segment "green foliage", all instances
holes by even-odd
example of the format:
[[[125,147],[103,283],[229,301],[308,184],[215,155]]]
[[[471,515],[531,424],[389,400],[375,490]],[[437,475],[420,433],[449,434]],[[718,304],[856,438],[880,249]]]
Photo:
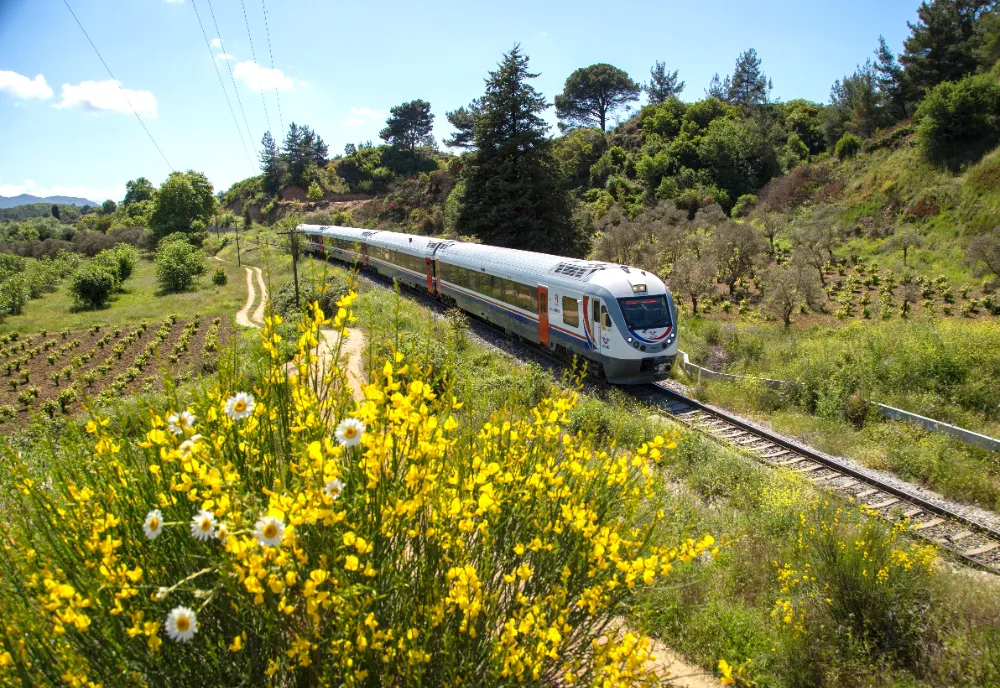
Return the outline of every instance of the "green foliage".
[[[837,142],[835,149],[835,153],[841,160],[853,157],[861,150],[862,143],[861,139],[857,135],[850,133],[845,133]]]
[[[126,195],[121,205],[130,206],[140,202],[153,200],[155,197],[156,189],[150,181],[144,177],[126,182]]]
[[[201,250],[184,241],[169,241],[162,243],[155,256],[156,274],[157,281],[165,292],[178,292],[187,290],[193,285],[197,277],[207,272],[207,265],[204,254]]]
[[[918,22],[909,24],[911,33],[904,43],[904,51],[900,59],[905,69],[906,77],[922,94],[943,82],[958,80],[977,70],[976,48],[979,41],[977,23],[984,10],[994,4],[991,0],[932,0],[922,3],[917,10]]]
[[[184,173],[174,172],[163,182],[155,199],[150,224],[158,239],[175,232],[192,233],[196,220],[205,223],[210,220],[216,209],[216,202],[213,192],[213,187],[204,174],[190,170]]]
[[[477,150],[471,156],[463,206],[457,228],[462,234],[475,235],[485,243],[571,255],[582,255],[586,250],[586,238],[579,235],[572,224],[569,200],[561,190],[561,181],[545,131],[547,127],[539,115],[546,107],[545,99],[528,82],[536,76],[528,71],[528,59],[516,45],[489,78],[476,131]]]
[[[327,145],[317,133],[306,125],[299,126],[292,121],[282,147],[282,160],[287,176],[286,184],[298,186],[307,186],[310,178],[315,169],[325,166],[328,150]],[[272,171],[269,166],[265,171],[265,180],[270,183]],[[265,155],[269,156],[271,152],[265,151]]]
[[[384,191],[398,176],[406,176],[435,170],[439,166],[435,160],[418,153],[412,154],[408,151],[397,150],[389,146],[361,147],[353,154],[336,161],[335,166],[336,172],[348,185],[351,191],[367,193]]]
[[[657,104],[678,96],[685,89],[685,82],[679,79],[677,69],[672,72],[667,71],[665,63],[657,61],[650,71],[650,82],[643,89],[648,93],[650,104]]]
[[[932,89],[921,103],[917,111],[919,123],[917,133],[918,144],[926,159],[934,163],[956,166],[966,161],[978,158],[1000,140],[1000,85],[992,75],[969,76],[957,82],[944,82]]]
[[[317,201],[322,199],[324,195],[324,192],[320,185],[315,182],[311,182],[309,186],[307,193],[307,199],[311,201]]]
[[[217,286],[225,286],[228,281],[228,276],[226,272],[223,268],[219,268],[213,273],[212,282]]]
[[[117,289],[132,275],[139,258],[137,250],[125,244],[119,244],[111,249],[106,249],[94,257],[93,262],[97,265],[105,268],[115,277]]]
[[[630,78],[626,72],[609,64],[601,63],[575,70],[566,80],[563,92],[555,97],[556,113],[560,120],[560,128],[564,130],[575,127],[598,127],[602,132],[606,130],[607,119],[610,114],[629,103],[637,100],[641,91],[641,86]]]
[[[119,283],[117,277],[107,266],[96,263],[92,263],[77,271],[72,278],[70,285],[70,291],[79,308],[96,309],[104,307]]]
[[[434,117],[430,110],[430,103],[418,99],[390,108],[390,115],[386,122],[386,127],[380,131],[379,137],[394,148],[408,151],[412,154],[418,145],[428,145],[433,146],[432,130]]]

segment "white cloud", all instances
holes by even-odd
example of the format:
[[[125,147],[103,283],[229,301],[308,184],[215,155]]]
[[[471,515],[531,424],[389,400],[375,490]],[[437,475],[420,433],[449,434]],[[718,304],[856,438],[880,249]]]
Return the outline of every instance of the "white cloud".
[[[285,74],[279,69],[270,69],[262,67],[253,61],[244,61],[236,64],[234,70],[234,76],[242,80],[250,89],[260,91],[276,88],[283,91],[292,89],[294,84],[293,79]]]
[[[211,40],[211,46],[215,48],[221,48],[222,44],[222,42],[221,38],[217,37],[212,39]]]
[[[44,76],[40,74],[32,79],[12,71],[0,70],[0,91],[6,91],[16,98],[23,99],[46,99],[53,96],[53,90],[47,84]]]
[[[0,183],[0,196],[12,197],[24,194],[28,194],[40,197],[55,196],[70,196],[84,198],[97,202],[110,198],[116,200],[123,198],[126,190],[124,184],[105,187],[73,186],[56,185],[48,186],[40,186],[32,180],[26,179],[19,184]]]
[[[374,123],[382,120],[385,114],[367,107],[350,107],[349,110],[351,117],[344,121],[344,126],[353,127],[358,127],[370,123]]]
[[[233,55],[226,53],[221,53],[217,55],[216,54],[216,59],[219,60],[233,60],[237,59]]]
[[[77,85],[62,84],[62,101],[54,106],[61,109],[78,108],[93,111],[111,111],[123,113],[131,113],[130,103],[137,113],[157,117],[157,100],[151,92],[126,89],[120,89],[117,82],[109,79],[100,82],[84,81]]]

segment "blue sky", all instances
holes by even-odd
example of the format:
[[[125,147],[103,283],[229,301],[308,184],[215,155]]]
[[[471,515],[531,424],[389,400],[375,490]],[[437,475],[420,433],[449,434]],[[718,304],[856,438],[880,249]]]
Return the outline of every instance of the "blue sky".
[[[826,102],[831,84],[872,54],[881,33],[897,51],[908,33],[906,22],[915,20],[919,0],[847,0],[804,3],[800,0],[630,3],[510,0],[506,3],[369,1],[345,3],[265,0],[275,68],[272,72],[261,0],[213,0],[214,24],[207,0],[68,0],[174,169],[204,171],[219,190],[258,171],[254,151],[268,125],[280,141],[280,121],[311,125],[337,153],[348,143],[377,139],[390,106],[419,97],[429,101],[436,116],[435,133],[439,141],[451,131],[444,114],[482,94],[484,76],[513,44],[519,41],[539,76],[534,85],[551,101],[573,69],[599,62],[612,63],[644,82],[655,59],[664,61],[688,83],[682,99],[699,99],[714,72],[728,73],[740,51],[755,47],[774,86],[774,97],[786,100],[799,97]],[[0,195],[58,193],[120,200],[126,180],[144,175],[158,184],[169,172],[61,0],[0,0]],[[213,63],[218,66],[250,159],[226,103]],[[199,27],[195,9],[201,14],[211,53]]]

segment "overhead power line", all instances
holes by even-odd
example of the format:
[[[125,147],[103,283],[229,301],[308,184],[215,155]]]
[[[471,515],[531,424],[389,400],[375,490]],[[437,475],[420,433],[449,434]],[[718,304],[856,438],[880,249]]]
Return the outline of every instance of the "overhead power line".
[[[251,148],[254,152],[254,156],[258,157],[256,149],[254,145],[254,138],[245,113],[238,90],[234,75],[229,60],[224,60],[229,72],[235,95],[244,120]],[[215,16],[211,0],[206,0],[209,7],[215,29],[220,43],[220,47],[225,55],[225,49],[223,40],[221,37],[221,32]]]
[[[262,6],[269,51],[271,66],[271,70],[275,69],[274,64],[273,51],[271,43],[267,18],[266,1],[262,0]],[[280,97],[277,85],[275,85],[275,92],[280,124],[282,134],[284,131],[283,118],[282,116],[280,102]]]
[[[211,47],[211,45],[206,33],[196,5],[196,0],[192,0],[191,4],[194,8],[199,25],[214,68],[231,114],[241,143],[251,167],[256,171],[256,166],[251,158],[245,142],[242,130],[239,125],[233,109],[231,103],[215,58],[215,54]]]
[[[169,169],[173,172],[175,171],[170,163],[130,101],[124,90],[109,68],[107,63],[102,56],[94,43],[73,10],[70,6],[67,0],[63,0],[67,8],[102,63],[109,75],[116,85],[151,142],[163,159]]]
[[[256,59],[255,50],[253,44],[252,36],[245,7],[245,0],[241,0],[241,4],[243,11],[249,41],[253,60],[255,64],[259,64]],[[271,132],[271,126],[263,88],[261,88],[260,93],[265,115],[268,131]]]

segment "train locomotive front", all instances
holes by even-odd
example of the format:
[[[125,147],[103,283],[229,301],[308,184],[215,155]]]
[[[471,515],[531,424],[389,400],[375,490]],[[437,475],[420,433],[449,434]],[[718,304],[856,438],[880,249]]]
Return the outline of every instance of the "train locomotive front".
[[[346,262],[393,279],[504,329],[508,334],[530,342],[567,361],[575,358],[587,360],[591,372],[615,385],[643,384],[667,378],[678,352],[677,313],[670,292],[659,278],[640,269],[610,263],[580,260],[518,250],[383,231],[331,226],[300,225],[298,230],[308,237],[307,248],[316,254]]]

